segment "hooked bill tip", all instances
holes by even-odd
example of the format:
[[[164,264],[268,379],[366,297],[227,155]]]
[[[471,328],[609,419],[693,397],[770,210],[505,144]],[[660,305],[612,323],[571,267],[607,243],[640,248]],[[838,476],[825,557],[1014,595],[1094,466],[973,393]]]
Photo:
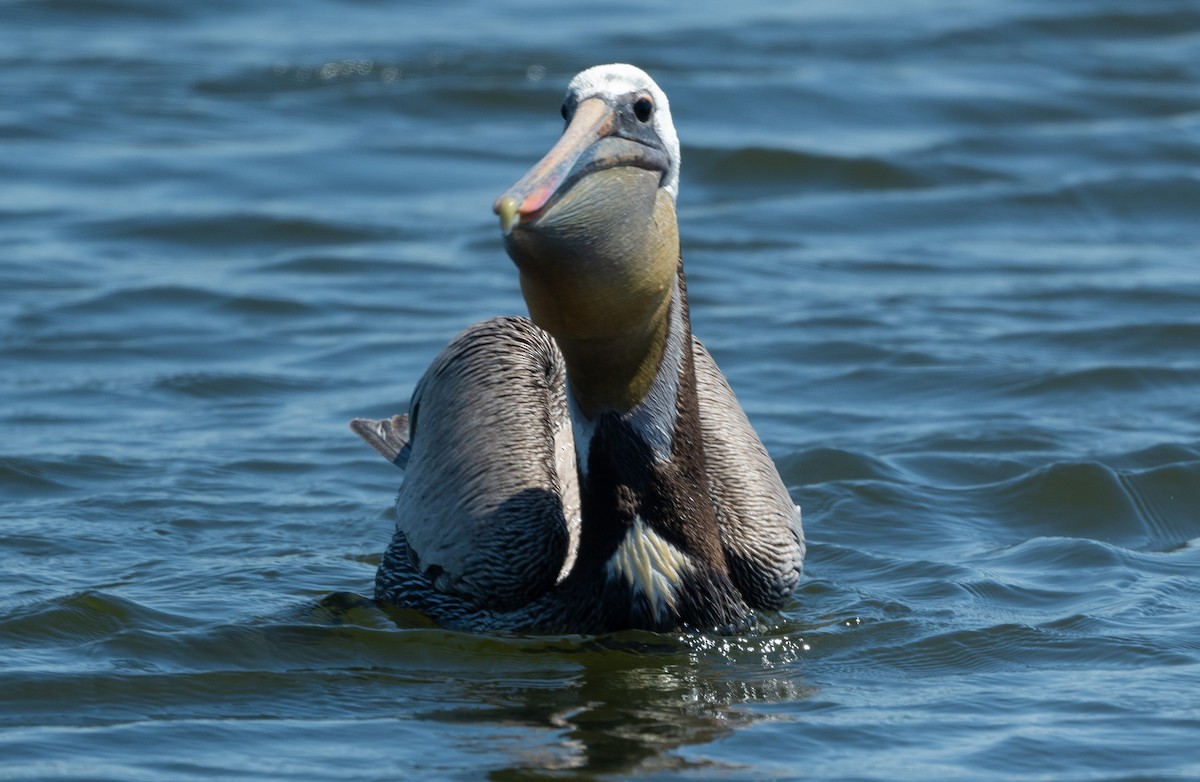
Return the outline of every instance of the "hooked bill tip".
[[[519,206],[517,199],[510,195],[504,195],[499,198],[494,207],[494,211],[500,216],[501,227],[504,234],[508,234],[517,222],[519,218],[518,212]]]

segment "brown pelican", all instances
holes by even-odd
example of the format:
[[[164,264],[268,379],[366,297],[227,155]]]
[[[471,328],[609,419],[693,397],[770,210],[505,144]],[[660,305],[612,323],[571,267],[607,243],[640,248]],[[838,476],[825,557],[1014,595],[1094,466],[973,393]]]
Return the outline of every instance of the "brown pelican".
[[[711,355],[691,334],[675,207],[681,155],[666,96],[646,73],[628,64],[587,69],[570,81],[562,108],[566,130],[547,155],[495,202],[506,249],[517,267],[531,318],[499,317],[468,327],[443,350],[416,386],[407,415],[381,420],[356,419],[350,426],[380,453],[407,471],[396,502],[399,524],[376,574],[376,601],[418,610],[444,626],[473,629],[593,633],[635,628],[734,631],[748,626],[757,610],[780,609],[798,583],[804,552],[800,513]]]

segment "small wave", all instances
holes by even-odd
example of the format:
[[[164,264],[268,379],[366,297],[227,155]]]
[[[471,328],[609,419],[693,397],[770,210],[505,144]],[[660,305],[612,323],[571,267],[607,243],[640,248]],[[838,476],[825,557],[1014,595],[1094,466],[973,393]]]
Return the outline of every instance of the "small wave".
[[[0,630],[8,642],[21,647],[41,645],[50,642],[72,646],[109,637],[123,630],[133,627],[157,630],[175,630],[195,624],[188,618],[155,610],[128,599],[103,591],[84,591],[19,607],[0,619]]]
[[[62,493],[98,483],[120,482],[142,473],[143,465],[126,462],[95,454],[79,454],[60,458],[21,456],[10,456],[0,457],[0,489],[6,497],[30,497]]]
[[[1148,546],[1157,549],[1171,549],[1200,538],[1200,461],[1188,463],[1167,465],[1143,471],[1117,471],[1117,476],[1122,488],[1130,499],[1148,536]]]
[[[246,343],[251,337],[246,324],[262,324],[262,328],[277,327],[286,319],[315,319],[324,313],[319,304],[281,296],[233,294],[197,286],[156,285],[141,287],[128,287],[91,294],[55,305],[21,313],[11,320],[10,350],[35,359],[45,359],[48,350],[61,349],[73,357],[90,347],[80,358],[91,359],[106,351],[125,352],[125,356],[159,354],[180,355],[177,345],[184,341],[190,346],[186,354],[199,359],[206,350],[213,352]],[[207,344],[196,346],[197,334],[209,334]]]
[[[1194,369],[1154,366],[1114,366],[1110,365],[1063,370],[1052,370],[1040,373],[1033,378],[1014,385],[1008,392],[1021,397],[1067,397],[1073,399],[1094,396],[1110,399],[1115,395],[1141,394],[1163,389],[1174,389],[1187,392],[1200,386],[1200,369]]]
[[[935,357],[930,354],[908,349],[894,349],[860,340],[840,339],[827,339],[784,346],[784,350],[769,354],[776,359],[803,362],[811,365],[834,366],[840,365],[911,366],[923,366],[935,363]]]
[[[1082,179],[1071,178],[1047,188],[1036,186],[1017,189],[998,199],[998,207],[1006,206],[1019,211],[1037,210],[1043,220],[1049,213],[1057,213],[1058,217],[1093,225],[1136,222],[1142,232],[1161,224],[1172,236],[1177,234],[1179,226],[1188,224],[1196,215],[1191,205],[1200,200],[1200,178],[1173,172],[1160,173],[1148,171],[1134,174],[1118,171]]]
[[[750,188],[755,195],[788,194],[811,191],[826,193],[841,191],[881,191],[922,189],[940,186],[975,184],[996,179],[995,173],[934,160],[921,160],[912,165],[897,163],[880,157],[851,157],[811,153],[775,148],[751,147],[729,150],[702,148],[688,151],[689,181],[720,188],[725,193]]]
[[[1143,471],[1116,470],[1099,462],[1057,463],[1038,468],[1010,481],[987,488],[980,499],[1005,528],[1043,536],[1079,537],[1109,542],[1133,549],[1170,549],[1200,537],[1200,515],[1195,514],[1200,505],[1200,462],[1169,465]]]
[[[408,268],[409,264],[418,265],[414,262],[398,259],[344,257],[335,255],[305,255],[266,262],[258,266],[257,271],[268,273],[329,276],[352,276],[365,278],[377,275],[390,275],[395,273],[399,267]]]
[[[1178,39],[1186,37],[1186,32],[1200,27],[1200,14],[1185,4],[1153,4],[1125,5],[1121,10],[1100,9],[1093,5],[1041,6],[1037,15],[1016,14],[1009,20],[992,19],[987,25],[957,26],[930,36],[925,45],[929,49],[953,51],[958,46],[977,55],[988,46],[997,46],[1008,52],[1013,40],[1022,40],[1032,47],[1048,41],[1060,46],[1064,41],[1088,42],[1098,40]]]
[[[778,461],[778,468],[787,484],[814,484],[838,481],[875,481],[900,482],[903,478],[898,470],[883,460],[858,452],[825,447],[820,447],[783,457]]]
[[[34,310],[14,318],[13,325],[21,330],[37,329],[58,320],[69,322],[82,318],[92,319],[96,316],[125,313],[142,308],[178,311],[182,308],[203,309],[226,302],[229,298],[227,294],[199,287],[176,285],[152,285],[140,287],[128,287],[96,293],[42,310]],[[89,320],[89,324],[94,328],[95,320]]]
[[[312,304],[294,299],[262,295],[257,296],[241,295],[228,297],[222,304],[221,309],[231,314],[247,316],[266,316],[274,318],[286,317],[291,318],[313,316],[320,312],[320,308]]]
[[[326,385],[333,381],[258,373],[231,373],[211,371],[207,372],[186,372],[164,376],[154,382],[155,388],[200,398],[252,398],[270,396],[291,392],[309,391]]]
[[[963,629],[933,634],[893,647],[882,647],[863,653],[863,662],[886,666],[907,672],[943,676],[949,673],[981,673],[1036,669],[1093,669],[1097,666],[1120,668],[1137,668],[1145,666],[1186,664],[1194,661],[1175,650],[1172,644],[1156,644],[1143,637],[1124,637],[1113,633],[1110,626],[1098,631],[1089,627],[1090,621],[1085,620],[1082,627],[1072,627],[1068,620],[1038,625],[1007,623],[972,629]]]
[[[193,14],[192,7],[188,4],[181,5],[160,3],[153,0],[38,0],[38,2],[19,2],[15,5],[33,6],[42,13],[64,15],[75,21],[82,18],[116,21],[125,21],[136,19],[180,22]]]
[[[1124,323],[1116,326],[1034,331],[1008,334],[998,339],[998,343],[1032,343],[1052,348],[1073,351],[1089,351],[1089,355],[1104,354],[1145,360],[1151,357],[1175,358],[1200,345],[1200,323],[1172,321],[1153,323]],[[1155,308],[1156,304],[1154,295],[1143,298],[1139,290],[1126,291],[1126,306]]]
[[[80,225],[77,230],[88,239],[158,242],[191,246],[207,246],[234,245],[240,248],[257,245],[311,246],[321,244],[348,244],[393,238],[396,234],[391,228],[328,221],[310,217],[292,217],[246,214],[183,216],[156,215],[97,221]]]
[[[67,484],[51,476],[52,469],[47,469],[47,463],[43,460],[20,457],[0,457],[0,485],[8,496],[28,496],[64,490],[68,488]]]
[[[1195,462],[1200,462],[1200,443],[1191,446],[1180,443],[1161,443],[1143,449],[1110,457],[1108,461],[1116,468],[1130,470],[1145,470],[1164,466]]]
[[[1195,31],[1200,29],[1200,14],[1195,7],[1147,4],[1143,6],[1128,6],[1120,11],[1105,11],[1097,12],[1091,8],[1080,7],[1079,12],[1069,14],[1060,12],[1021,20],[1018,24],[1023,30],[1040,34],[1052,39],[1075,38],[1086,39],[1107,37],[1121,39],[1165,36],[1174,37],[1187,30]]]
[[[813,154],[773,148],[751,147],[731,150],[699,149],[688,151],[689,176],[717,184],[744,184],[758,187],[776,185],[789,191],[801,188],[896,189],[918,187],[927,184],[929,180],[893,163],[871,157],[853,158]]]

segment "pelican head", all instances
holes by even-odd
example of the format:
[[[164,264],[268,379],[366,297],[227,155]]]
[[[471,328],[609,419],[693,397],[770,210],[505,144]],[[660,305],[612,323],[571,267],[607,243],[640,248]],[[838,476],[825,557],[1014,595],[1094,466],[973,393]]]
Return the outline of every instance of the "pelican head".
[[[493,208],[500,218],[506,249],[519,270],[522,290],[534,322],[556,337],[566,359],[571,390],[586,414],[609,408],[626,411],[643,399],[661,358],[680,257],[675,204],[679,178],[679,144],[666,95],[645,72],[628,64],[593,66],[570,81],[561,111],[567,123],[563,135],[542,160],[497,199]]]

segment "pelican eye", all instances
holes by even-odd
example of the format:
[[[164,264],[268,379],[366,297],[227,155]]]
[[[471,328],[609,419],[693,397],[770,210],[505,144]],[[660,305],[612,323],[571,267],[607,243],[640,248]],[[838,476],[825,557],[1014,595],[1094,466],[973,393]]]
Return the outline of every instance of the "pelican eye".
[[[570,112],[568,106],[568,102],[564,102],[562,105],[560,110],[562,116],[564,120],[569,120]]]
[[[640,122],[648,122],[653,113],[654,105],[650,98],[644,96],[637,99],[633,104],[633,110],[636,117]]]

